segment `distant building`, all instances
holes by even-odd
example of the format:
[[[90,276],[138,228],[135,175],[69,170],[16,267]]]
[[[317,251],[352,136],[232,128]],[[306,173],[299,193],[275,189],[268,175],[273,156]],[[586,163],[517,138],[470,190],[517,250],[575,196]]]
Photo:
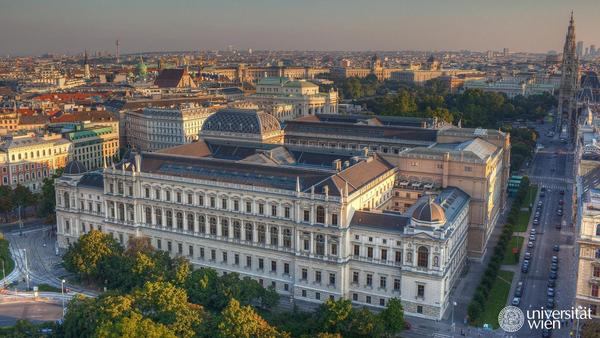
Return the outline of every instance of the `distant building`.
[[[584,194],[580,203],[580,217],[579,234],[577,242],[579,249],[576,286],[575,304],[590,309],[593,317],[597,319],[600,314],[600,242],[598,235],[600,234],[600,191],[596,188],[590,188]],[[597,179],[600,170],[596,169],[588,173],[590,178]]]
[[[11,135],[3,137],[0,143],[0,171],[2,178],[2,185],[6,185],[14,188],[19,184],[27,187],[35,192],[40,191],[44,179],[53,175],[57,169],[63,168],[66,164],[72,149],[72,143],[62,138],[60,134],[47,134],[42,136],[38,136],[32,132],[20,135]]]
[[[225,67],[209,68],[203,69],[203,73],[210,75],[217,76],[224,79],[240,83],[249,82],[254,83],[265,77],[282,77],[292,79],[311,79],[320,74],[324,74],[329,72],[329,69],[325,68],[312,67],[290,66],[277,65],[275,66],[251,66],[243,64],[239,64],[234,67]]]
[[[252,109],[244,109],[226,108],[218,111],[209,117],[203,125],[200,134],[200,138],[208,140],[218,139],[244,141],[266,143],[283,143],[283,131],[279,122],[276,117],[263,111]]]
[[[384,66],[382,61],[378,55],[374,55],[371,60],[370,68],[351,67],[349,62],[341,62],[339,67],[331,67],[330,74],[334,77],[343,78],[356,77],[360,78],[364,78],[370,75],[375,76],[379,81],[390,79],[393,72],[401,71],[404,69],[398,68],[389,68]]]
[[[463,85],[463,89],[479,89],[483,91],[490,92],[503,93],[509,98],[513,98],[520,95],[523,96],[537,95],[545,93],[554,94],[558,87],[552,83],[542,83],[531,80],[525,81],[520,81],[516,79],[503,79],[501,80],[484,80],[466,81]]]
[[[196,88],[196,85],[186,69],[165,69],[160,72],[154,83],[154,84],[160,88]]]
[[[338,112],[338,93],[334,90],[324,93],[320,92],[319,86],[309,81],[301,80],[292,80],[280,77],[261,78],[256,85],[256,93],[246,97],[246,100],[257,104],[260,106],[270,106],[280,104],[289,104],[293,106],[293,115],[285,118],[286,119],[294,118],[302,116],[318,114],[334,114]]]
[[[94,170],[113,163],[113,161],[118,160],[120,146],[118,124],[108,125],[87,125],[84,123],[78,123],[70,126],[64,126],[62,132],[65,139],[69,140],[72,144],[72,154],[71,158],[84,165],[87,170]]]
[[[139,110],[127,111],[125,114],[125,124],[128,146],[141,151],[154,151],[188,143],[198,140],[199,131],[207,118],[215,111],[213,109],[192,104],[188,104],[173,108],[144,108]]]

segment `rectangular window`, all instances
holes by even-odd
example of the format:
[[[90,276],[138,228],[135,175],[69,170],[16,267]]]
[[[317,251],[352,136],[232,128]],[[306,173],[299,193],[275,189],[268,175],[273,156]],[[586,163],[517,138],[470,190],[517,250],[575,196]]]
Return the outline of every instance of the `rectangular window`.
[[[600,277],[600,267],[596,266],[594,266],[593,269],[593,276],[596,277]]]
[[[178,254],[182,255],[183,253],[183,247],[182,243],[178,243]]]
[[[259,206],[258,211],[259,215],[263,215],[264,213],[264,205],[263,203],[259,203]]]
[[[204,259],[204,248],[200,248],[200,258],[203,259]]]
[[[309,222],[310,220],[310,211],[308,210],[304,210],[303,213],[304,218],[303,216],[304,223],[305,222]]]
[[[316,271],[315,274],[315,282],[317,283],[321,283],[321,273],[320,271]]]
[[[247,203],[246,201],[246,211],[247,213],[251,213],[252,211],[252,203],[248,201]]]
[[[167,244],[167,251],[171,252],[172,250],[172,245],[171,241],[168,241]]]
[[[222,255],[222,261],[223,263],[227,263],[228,261],[228,257],[227,252],[223,252]]]
[[[212,249],[211,252],[211,260],[214,261],[216,260],[216,250]]]
[[[271,216],[276,217],[277,215],[277,207],[276,205],[272,205],[271,208]]]
[[[191,205],[192,203],[193,205],[193,194],[187,194],[187,204]]]
[[[307,277],[308,273],[306,268],[304,268],[301,270],[302,280],[307,280]]]
[[[234,211],[239,211],[239,202],[238,200],[234,200]]]
[[[400,251],[396,251],[395,254],[395,262],[397,263],[401,263],[402,261],[402,252]]]
[[[599,288],[598,285],[592,285],[591,288],[591,296],[594,297],[598,297],[598,292]]]
[[[288,206],[284,207],[284,217],[289,219],[290,217],[290,207],[286,207]]]
[[[366,296],[366,303],[370,304],[371,302],[371,296]]]
[[[198,197],[198,202],[200,206],[204,206],[204,196],[200,195]]]
[[[252,260],[251,256],[247,256],[246,259],[246,267],[251,268],[252,264]]]
[[[227,200],[228,199],[224,198],[223,197],[222,202],[221,208],[223,209],[227,209]]]
[[[315,298],[316,300],[320,300],[321,296],[320,298],[320,293],[318,292],[315,293]]]
[[[400,291],[400,279],[394,279],[394,291]]]
[[[373,248],[371,247],[367,247],[367,257],[369,258],[373,258]]]
[[[193,257],[194,253],[193,252],[193,246],[191,245],[189,245],[188,250],[188,255],[189,257]]]
[[[331,225],[336,226],[338,225],[338,215],[334,213],[332,214],[331,215]]]
[[[211,208],[215,208],[216,204],[215,199],[214,197],[210,197],[210,206]]]
[[[417,284],[417,297],[419,297],[424,298],[425,290],[425,285],[423,285],[419,284],[418,286]]]
[[[239,254],[235,254],[234,257],[234,263],[235,265],[239,265]]]
[[[289,263],[284,263],[284,274],[289,274]]]
[[[145,198],[149,199],[150,197],[150,190],[149,188],[145,188]]]
[[[330,273],[329,276],[329,284],[331,285],[335,285],[336,283],[336,277],[334,273]]]
[[[381,258],[380,256],[381,261],[387,261],[387,251],[386,249],[382,249],[381,252]]]
[[[380,288],[384,288],[385,289],[387,285],[387,278],[385,276],[381,276],[380,279]]]
[[[360,246],[358,245],[354,245],[354,256],[357,257],[360,255]]]
[[[276,261],[271,261],[271,272],[276,272],[277,270],[277,265]]]
[[[161,239],[157,239],[157,249],[160,250],[162,249],[162,243]]]
[[[372,274],[367,274],[366,279],[366,285],[368,286],[372,286]]]
[[[357,284],[359,283],[359,272],[354,271],[353,273],[352,282],[352,283]]]
[[[264,260],[263,258],[259,258],[258,263],[258,268],[259,270],[263,270],[264,268]]]
[[[178,203],[182,203],[182,196],[181,192],[177,192],[176,195],[176,202]]]

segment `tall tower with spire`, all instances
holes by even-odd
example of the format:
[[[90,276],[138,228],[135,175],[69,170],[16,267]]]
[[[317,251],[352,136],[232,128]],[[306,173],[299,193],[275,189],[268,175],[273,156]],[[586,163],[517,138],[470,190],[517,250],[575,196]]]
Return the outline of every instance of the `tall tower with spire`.
[[[557,127],[561,128],[561,133],[566,134],[570,137],[574,136],[577,123],[577,104],[576,99],[578,87],[579,71],[579,66],[576,51],[575,24],[572,11],[564,46],[561,70],[561,80],[559,92],[559,98],[557,114]],[[563,119],[563,115],[566,115],[567,119]]]
[[[87,50],[85,50],[84,55],[84,78],[86,79],[90,79],[91,75],[90,73],[90,69],[88,61],[88,57]]]

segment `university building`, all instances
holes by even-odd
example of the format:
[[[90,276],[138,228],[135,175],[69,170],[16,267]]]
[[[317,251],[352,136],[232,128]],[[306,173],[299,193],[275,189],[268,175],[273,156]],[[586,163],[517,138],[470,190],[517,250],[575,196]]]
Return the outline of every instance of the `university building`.
[[[380,154],[359,149],[334,149],[254,141],[269,138],[254,134],[273,133],[282,128],[268,119],[274,117],[253,112],[225,113],[221,111],[211,117],[211,131],[217,132],[215,125],[223,126],[223,133],[231,133],[234,125],[230,120],[243,113],[266,127],[235,130],[240,139],[214,137],[157,152],[140,152],[100,172],[85,172],[72,164],[56,182],[58,241],[60,247],[66,247],[84,233],[96,229],[109,233],[125,245],[131,237],[148,236],[153,246],[174,256],[185,256],[197,267],[211,267],[222,273],[236,272],[254,279],[264,286],[273,286],[282,296],[318,304],[328,299],[348,298],[358,305],[384,307],[390,298],[401,298],[406,313],[438,320],[451,305],[450,295],[466,260],[471,197],[461,189],[450,185],[424,193],[402,212],[389,209],[399,185],[397,167]]]

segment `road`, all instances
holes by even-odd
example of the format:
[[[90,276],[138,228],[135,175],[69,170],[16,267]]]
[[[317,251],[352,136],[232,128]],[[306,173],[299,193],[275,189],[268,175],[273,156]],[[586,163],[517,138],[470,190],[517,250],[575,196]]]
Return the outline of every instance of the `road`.
[[[519,265],[513,283],[509,300],[512,300],[516,283],[521,280],[524,284],[524,290],[519,307],[523,310],[538,310],[542,308],[547,308],[547,295],[552,255],[556,255],[559,259],[558,270],[558,277],[556,282],[555,309],[570,309],[574,302],[575,292],[575,270],[574,243],[575,233],[572,218],[573,174],[573,151],[568,146],[546,136],[547,128],[542,127],[539,131],[541,137],[539,141],[546,147],[536,154],[530,166],[528,174],[532,183],[547,189],[545,197],[537,196],[534,206],[541,200],[543,205],[540,215],[540,224],[535,226],[530,222],[527,232],[523,234],[526,239],[522,251],[530,251],[533,256],[528,273],[521,273],[521,265]],[[518,337],[540,337],[543,331],[537,329],[530,329],[526,324],[518,333]],[[559,329],[552,332],[552,337],[569,337],[571,323],[567,323]],[[536,229],[536,239],[534,243],[534,248],[527,248],[528,239],[532,228]],[[563,203],[563,216],[559,216],[557,212],[561,199]],[[556,229],[557,224],[561,224],[564,220],[568,226]],[[559,245],[560,252],[553,251],[554,245]],[[559,194],[562,189],[565,195]]]
[[[18,319],[26,319],[35,323],[59,320],[62,316],[62,304],[51,302],[27,301],[22,302],[0,303],[0,326],[11,326],[15,324]]]

